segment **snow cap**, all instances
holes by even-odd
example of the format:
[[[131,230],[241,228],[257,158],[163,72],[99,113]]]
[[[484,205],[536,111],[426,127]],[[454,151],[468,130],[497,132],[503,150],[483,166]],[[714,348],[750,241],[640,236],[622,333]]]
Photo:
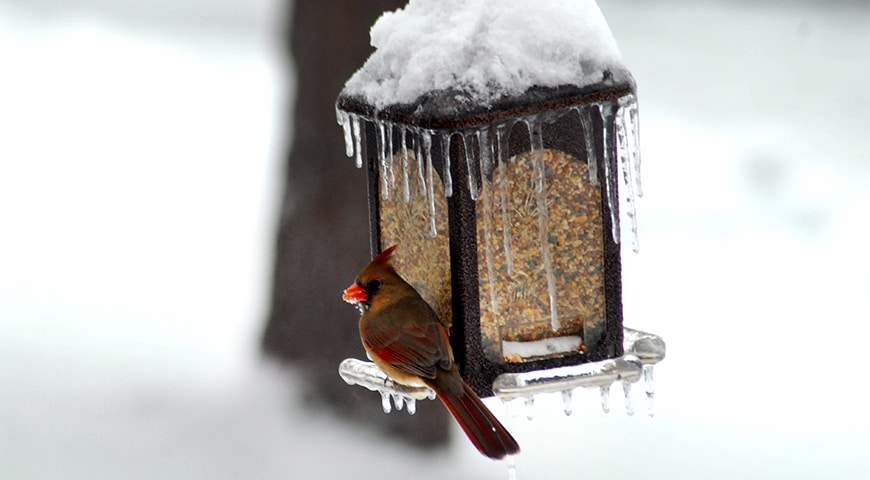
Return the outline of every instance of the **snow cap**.
[[[405,8],[383,14],[371,28],[371,44],[377,49],[360,69],[346,83],[344,94],[363,97],[365,101],[379,109],[389,105],[412,103],[424,93],[452,88],[466,91],[473,101],[486,105],[499,98],[519,95],[534,86],[553,87],[564,85],[586,86],[602,80],[604,70],[621,65],[621,57],[611,32],[596,2],[591,0],[411,0]]]

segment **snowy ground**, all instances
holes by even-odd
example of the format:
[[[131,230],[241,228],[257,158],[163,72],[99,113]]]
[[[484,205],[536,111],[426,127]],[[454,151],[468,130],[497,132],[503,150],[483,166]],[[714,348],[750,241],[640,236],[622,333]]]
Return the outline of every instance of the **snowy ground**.
[[[16,2],[0,1],[0,464],[3,479],[96,478],[402,478],[400,472],[415,469],[417,478],[503,478],[505,466],[482,459],[459,436],[447,451],[426,455],[352,429],[325,413],[305,409],[295,398],[295,375],[258,361],[255,341],[263,322],[279,179],[288,82],[269,37],[277,7],[268,1],[156,2],[134,14],[135,2]],[[596,394],[577,395],[574,415],[565,419],[555,398],[540,398],[533,423],[517,416],[510,423],[525,452],[518,459],[519,478],[843,478],[870,475],[870,415],[866,406],[865,340],[870,334],[870,255],[864,245],[870,194],[870,93],[870,7],[864,4],[713,2],[636,2],[602,0],[601,5],[640,88],[645,198],[640,202],[641,254],[625,256],[624,295],[627,325],[661,334],[668,343],[668,357],[656,371],[657,416],[645,418],[641,395],[634,396],[639,415],[625,417],[615,388],[611,415],[601,413]]]

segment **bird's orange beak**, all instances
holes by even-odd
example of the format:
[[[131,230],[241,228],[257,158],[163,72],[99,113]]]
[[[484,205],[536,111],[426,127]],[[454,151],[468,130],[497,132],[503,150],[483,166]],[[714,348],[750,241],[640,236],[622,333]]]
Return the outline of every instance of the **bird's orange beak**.
[[[360,286],[355,283],[350,286],[344,290],[342,297],[344,301],[348,303],[355,304],[365,303],[368,299],[368,295],[364,289]]]

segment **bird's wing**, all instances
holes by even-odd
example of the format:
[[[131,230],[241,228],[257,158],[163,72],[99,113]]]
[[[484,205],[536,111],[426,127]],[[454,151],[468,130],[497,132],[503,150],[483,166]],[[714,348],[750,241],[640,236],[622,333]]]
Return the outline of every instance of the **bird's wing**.
[[[431,323],[421,326],[408,326],[398,329],[380,327],[376,322],[363,329],[363,340],[370,351],[376,355],[383,361],[402,371],[424,378],[434,379],[438,368],[449,369],[451,364],[449,349],[449,341],[446,329],[439,323]]]

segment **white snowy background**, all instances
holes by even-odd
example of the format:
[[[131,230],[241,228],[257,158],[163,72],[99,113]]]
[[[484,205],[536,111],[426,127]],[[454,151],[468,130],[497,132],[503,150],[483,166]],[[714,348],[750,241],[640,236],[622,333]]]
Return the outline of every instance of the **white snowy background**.
[[[109,478],[210,479],[403,478],[402,472],[415,471],[415,478],[505,478],[505,465],[481,458],[454,429],[455,442],[445,451],[424,454],[344,424],[327,413],[306,408],[296,398],[295,374],[260,361],[256,346],[265,315],[289,101],[293,98],[291,68],[281,64],[277,33],[284,8],[277,0],[122,0],[1,0],[0,5],[0,479]],[[626,325],[663,335],[669,356],[656,370],[656,417],[646,418],[641,389],[636,387],[636,416],[624,416],[619,388],[614,388],[610,415],[602,414],[596,392],[575,394],[575,414],[564,418],[558,398],[539,398],[534,422],[518,416],[509,422],[524,451],[517,461],[519,478],[805,479],[870,477],[870,421],[864,348],[870,335],[870,255],[866,246],[870,197],[870,6],[865,2],[600,1],[601,6],[640,89],[644,195],[639,205],[641,253],[623,259]]]

